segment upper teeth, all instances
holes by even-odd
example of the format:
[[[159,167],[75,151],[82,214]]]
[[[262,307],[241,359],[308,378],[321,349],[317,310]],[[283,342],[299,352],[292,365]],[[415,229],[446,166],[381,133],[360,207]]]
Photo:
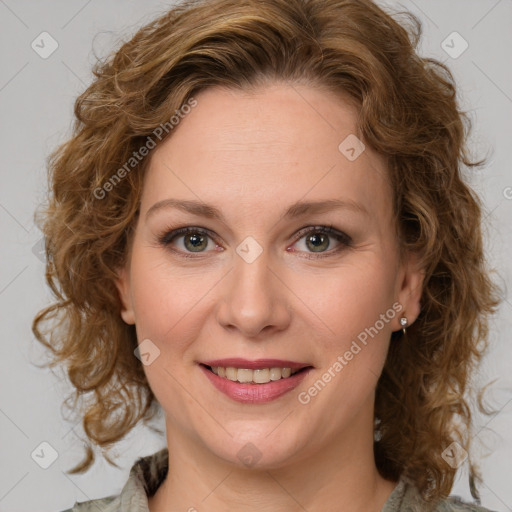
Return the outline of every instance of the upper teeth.
[[[248,383],[252,382],[257,383],[266,383],[289,377],[301,369],[294,369],[292,372],[291,368],[272,368],[254,369],[256,370],[230,367],[224,368],[226,367],[211,367],[212,371],[219,376],[226,378],[232,381],[237,381],[243,383]]]

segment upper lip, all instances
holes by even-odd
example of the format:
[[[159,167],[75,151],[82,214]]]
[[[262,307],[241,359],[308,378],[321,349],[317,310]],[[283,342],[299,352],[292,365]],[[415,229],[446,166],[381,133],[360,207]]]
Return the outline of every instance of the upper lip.
[[[274,359],[258,359],[253,361],[241,358],[228,358],[222,359],[203,361],[200,364],[213,367],[223,367],[225,368],[230,367],[246,369],[252,369],[275,368],[275,367],[284,368],[299,369],[311,366],[310,364],[286,360]]]

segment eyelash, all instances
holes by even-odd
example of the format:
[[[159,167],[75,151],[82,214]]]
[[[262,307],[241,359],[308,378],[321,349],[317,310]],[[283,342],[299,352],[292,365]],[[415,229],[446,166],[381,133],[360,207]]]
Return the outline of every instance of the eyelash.
[[[303,256],[307,259],[319,259],[329,257],[337,254],[345,248],[353,246],[351,237],[344,233],[335,229],[330,225],[325,226],[312,226],[299,230],[292,245],[294,245],[306,235],[320,233],[329,235],[337,240],[341,245],[336,249],[321,253],[309,253],[309,255]],[[191,233],[209,237],[216,243],[211,233],[207,230],[191,226],[170,230],[166,230],[162,235],[158,236],[158,241],[159,245],[168,248],[173,240],[181,236]],[[174,252],[185,258],[201,258],[201,252],[196,255],[192,253],[185,253],[180,250],[170,249]]]

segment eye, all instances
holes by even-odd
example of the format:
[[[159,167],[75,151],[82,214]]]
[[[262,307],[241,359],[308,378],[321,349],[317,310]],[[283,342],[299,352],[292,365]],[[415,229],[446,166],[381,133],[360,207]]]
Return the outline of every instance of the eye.
[[[159,242],[162,246],[169,247],[174,244],[178,246],[178,249],[171,249],[186,257],[195,257],[186,253],[204,253],[209,246],[220,247],[212,241],[212,238],[208,231],[200,228],[190,227],[184,227],[167,232],[159,237]]]
[[[305,256],[307,258],[312,259],[326,257],[338,253],[345,248],[351,246],[352,240],[348,235],[335,229],[330,226],[316,226],[303,229],[298,233],[296,241],[294,245],[296,245],[304,239],[303,247],[305,247],[305,251],[300,252],[313,253]],[[338,245],[333,250],[327,251],[332,245],[332,239],[336,240],[335,246]]]

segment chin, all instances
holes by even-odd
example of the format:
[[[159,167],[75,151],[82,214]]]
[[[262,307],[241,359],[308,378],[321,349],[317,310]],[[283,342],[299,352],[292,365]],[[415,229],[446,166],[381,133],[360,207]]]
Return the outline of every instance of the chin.
[[[292,438],[288,437],[288,447],[282,443],[270,440],[266,433],[264,435],[251,437],[246,435],[244,441],[232,443],[228,446],[224,445],[216,447],[211,447],[212,452],[225,461],[240,468],[245,468],[251,470],[269,470],[281,468],[293,463],[297,457],[297,444],[292,442]]]

